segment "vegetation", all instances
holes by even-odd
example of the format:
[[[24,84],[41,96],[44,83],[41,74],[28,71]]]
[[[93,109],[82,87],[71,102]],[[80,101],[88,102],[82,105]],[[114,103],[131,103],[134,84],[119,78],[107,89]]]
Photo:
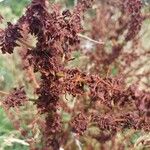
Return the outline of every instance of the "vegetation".
[[[0,3],[0,97],[0,150],[68,150],[125,150],[148,150],[150,147],[150,101],[150,59],[149,31],[150,27],[149,22],[149,3],[141,0],[80,0],[76,1],[70,0],[58,0],[54,1],[42,0],[24,0],[20,1],[16,0],[5,0]]]

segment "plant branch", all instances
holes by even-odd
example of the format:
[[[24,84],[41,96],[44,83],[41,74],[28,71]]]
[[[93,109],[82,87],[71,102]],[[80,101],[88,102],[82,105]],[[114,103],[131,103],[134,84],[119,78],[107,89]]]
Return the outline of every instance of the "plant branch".
[[[79,37],[87,40],[92,42],[96,44],[104,45],[105,43],[101,41],[97,41],[93,39],[91,39],[91,38],[81,34],[77,34]]]
[[[9,95],[9,93],[2,91],[0,91],[0,95]]]

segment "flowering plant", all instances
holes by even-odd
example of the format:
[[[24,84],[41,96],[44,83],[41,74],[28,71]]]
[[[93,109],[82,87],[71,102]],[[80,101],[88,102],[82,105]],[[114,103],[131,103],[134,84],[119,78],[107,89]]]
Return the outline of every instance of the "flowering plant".
[[[22,62],[23,69],[26,71],[32,85],[37,98],[30,98],[26,93],[23,86],[16,88],[4,98],[2,105],[7,112],[13,109],[18,109],[23,106],[26,106],[32,102],[37,112],[33,118],[26,122],[32,131],[37,125],[40,133],[38,141],[33,134],[29,139],[28,130],[21,130],[21,125],[17,128],[27,140],[31,150],[39,149],[46,150],[52,149],[56,150],[61,148],[70,149],[70,145],[74,143],[81,149],[82,147],[80,140],[84,142],[87,149],[94,149],[93,145],[89,143],[87,139],[95,139],[100,145],[101,149],[105,149],[107,145],[106,142],[111,141],[112,150],[115,146],[114,141],[118,133],[128,130],[150,132],[150,94],[148,90],[139,90],[135,84],[128,84],[127,80],[133,73],[137,78],[137,85],[140,85],[142,79],[148,80],[149,76],[148,72],[136,76],[136,71],[140,65],[139,63],[135,69],[131,64],[143,56],[149,56],[149,52],[145,51],[141,53],[136,53],[136,45],[141,42],[138,36],[143,23],[146,18],[142,12],[142,4],[141,0],[110,0],[103,1],[95,0],[79,0],[72,10],[62,10],[58,4],[52,4],[45,0],[33,0],[28,6],[24,15],[20,17],[16,24],[8,23],[6,28],[0,30],[0,46],[3,54],[7,53],[12,54],[15,47],[20,47],[20,55]],[[85,64],[81,67],[70,67],[70,64],[77,58],[73,58],[73,53],[80,49],[80,53],[86,57]],[[29,34],[37,40],[35,46],[29,44],[27,41]],[[90,50],[86,49],[84,43],[86,41],[91,42],[92,46]],[[131,52],[126,53],[125,49],[129,42],[131,42]],[[113,76],[110,72],[114,65],[117,70],[117,75]],[[84,28],[84,21],[90,24],[90,29],[87,27]],[[96,13],[92,17],[92,13],[86,11],[91,9]],[[68,119],[64,120],[64,114],[69,115]],[[91,131],[93,127],[97,132],[96,134]],[[90,17],[84,17],[87,12]],[[148,81],[143,87],[148,87]],[[111,43],[110,48],[106,45]],[[88,33],[91,37],[85,36]]]

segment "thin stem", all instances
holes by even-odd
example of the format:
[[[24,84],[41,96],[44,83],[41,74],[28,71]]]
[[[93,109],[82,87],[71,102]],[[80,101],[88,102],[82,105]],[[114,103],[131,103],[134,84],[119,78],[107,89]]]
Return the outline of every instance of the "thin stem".
[[[104,45],[105,43],[101,41],[97,41],[93,39],[91,39],[91,38],[81,34],[76,34],[81,38],[83,38],[96,44]]]
[[[28,101],[35,102],[38,100],[36,99],[28,99]]]
[[[9,95],[9,93],[2,91],[0,91],[0,94],[3,95]]]

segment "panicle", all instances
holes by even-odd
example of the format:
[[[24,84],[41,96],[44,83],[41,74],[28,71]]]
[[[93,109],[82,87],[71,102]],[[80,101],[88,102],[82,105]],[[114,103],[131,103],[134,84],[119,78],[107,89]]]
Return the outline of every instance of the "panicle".
[[[140,0],[124,0],[123,3],[124,8],[127,13],[128,15],[129,13],[130,19],[128,25],[128,32],[126,36],[125,40],[128,41],[134,38],[139,32],[140,31],[143,19],[141,11],[142,7],[142,1]]]
[[[87,116],[83,113],[80,113],[74,117],[71,122],[72,133],[73,132],[79,134],[80,135],[84,135],[82,134],[86,131],[88,124],[88,120]]]
[[[9,54],[13,53],[14,48],[19,45],[15,42],[19,39],[22,38],[21,31],[20,27],[16,24],[17,25],[14,25],[9,22],[7,24],[8,26],[5,30],[0,32],[0,46],[3,54],[4,53],[9,53]]]
[[[22,106],[27,102],[27,97],[25,91],[23,87],[19,87],[21,88],[16,89],[18,88],[14,88],[14,89],[6,98],[3,103],[4,103],[5,106],[9,108],[13,107],[17,107]]]

